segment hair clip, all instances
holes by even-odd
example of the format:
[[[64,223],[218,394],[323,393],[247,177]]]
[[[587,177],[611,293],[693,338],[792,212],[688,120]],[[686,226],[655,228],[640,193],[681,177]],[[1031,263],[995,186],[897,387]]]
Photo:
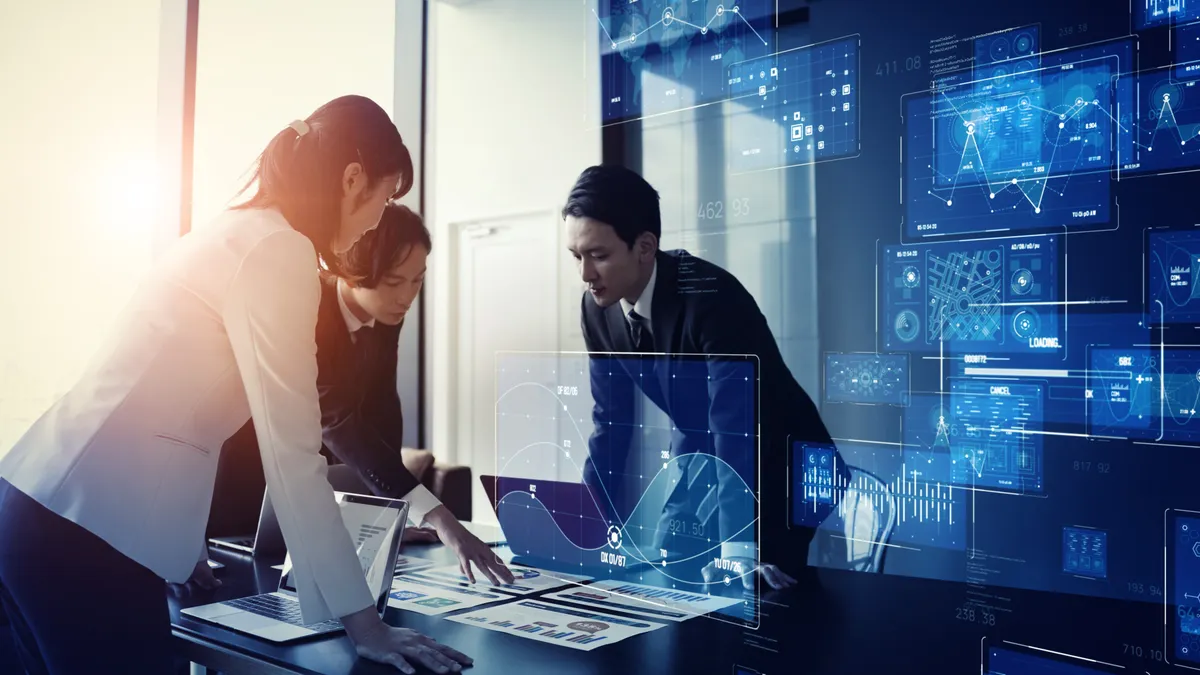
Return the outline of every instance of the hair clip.
[[[302,120],[296,120],[287,125],[295,131],[300,138],[307,134],[310,130],[309,124]]]

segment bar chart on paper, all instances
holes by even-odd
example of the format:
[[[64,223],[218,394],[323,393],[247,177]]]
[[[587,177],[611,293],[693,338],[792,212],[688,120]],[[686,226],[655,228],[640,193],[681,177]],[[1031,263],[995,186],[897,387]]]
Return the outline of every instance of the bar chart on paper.
[[[543,602],[523,600],[484,608],[449,617],[448,620],[579,650],[587,651],[663,627],[663,623],[634,620]]]
[[[604,609],[614,609],[638,613],[653,619],[663,619],[678,622],[737,605],[746,601],[742,598],[717,596],[613,580],[602,580],[588,586],[565,590],[548,595],[547,598],[579,603]]]

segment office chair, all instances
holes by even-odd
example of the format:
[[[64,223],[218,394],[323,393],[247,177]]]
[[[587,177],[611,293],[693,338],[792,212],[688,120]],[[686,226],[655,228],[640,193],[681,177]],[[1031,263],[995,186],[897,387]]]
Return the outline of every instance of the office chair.
[[[818,528],[814,541],[815,565],[822,567],[864,572],[882,573],[888,546],[896,521],[897,504],[895,497],[886,483],[868,471],[853,466],[847,467],[850,474],[850,483],[841,494],[835,510]]]

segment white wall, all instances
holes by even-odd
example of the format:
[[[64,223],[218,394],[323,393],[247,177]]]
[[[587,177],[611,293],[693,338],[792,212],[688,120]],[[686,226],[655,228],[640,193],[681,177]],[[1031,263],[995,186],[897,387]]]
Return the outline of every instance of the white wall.
[[[427,210],[435,243],[427,289],[431,322],[428,335],[429,372],[427,398],[431,415],[431,447],[442,460],[471,464],[477,459],[494,459],[494,447],[465,447],[463,427],[471,422],[456,415],[452,355],[456,337],[452,318],[456,280],[451,265],[455,224],[559,208],[579,171],[601,160],[599,126],[589,112],[598,110],[598,82],[588,67],[589,40],[594,41],[589,5],[577,0],[482,0],[462,5],[431,3],[428,96]],[[563,259],[533,255],[512,261],[523,267],[544,265],[547,274],[560,275]],[[513,321],[519,321],[520,312],[535,309],[522,305],[522,297],[512,297]],[[548,240],[560,236],[551,221],[545,234]],[[488,509],[477,501],[475,511],[478,517]]]

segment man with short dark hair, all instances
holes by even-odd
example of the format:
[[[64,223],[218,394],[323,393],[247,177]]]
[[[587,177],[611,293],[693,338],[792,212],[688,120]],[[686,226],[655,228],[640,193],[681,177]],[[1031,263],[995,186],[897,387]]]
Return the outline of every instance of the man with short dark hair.
[[[814,403],[789,372],[762,312],[749,292],[728,272],[683,250],[659,251],[661,228],[658,193],[642,177],[625,167],[591,166],[577,180],[562,211],[568,231],[568,248],[578,263],[581,277],[588,286],[581,303],[582,325],[587,351],[709,355],[707,391],[670,392],[672,378],[647,377],[613,365],[620,359],[591,358],[594,429],[590,439],[585,481],[602,489],[608,473],[622,470],[633,436],[633,390],[638,389],[673,420],[672,450],[680,468],[670,491],[659,528],[672,528],[710,492],[717,505],[733,504],[743,489],[734,476],[752,473],[753,445],[720,432],[729,409],[745,405],[745,391],[722,383],[730,371],[721,355],[756,355],[759,361],[760,492],[761,558],[777,564],[760,564],[758,571],[773,589],[796,583],[778,564],[795,573],[805,565],[812,530],[787,531],[787,440],[834,445]],[[720,558],[755,561],[753,530],[719,518]],[[712,465],[749,467],[751,471],[714,471]],[[697,437],[696,428],[707,428],[709,438]],[[698,473],[696,464],[707,466],[707,473]],[[691,525],[705,532],[705,524]]]

